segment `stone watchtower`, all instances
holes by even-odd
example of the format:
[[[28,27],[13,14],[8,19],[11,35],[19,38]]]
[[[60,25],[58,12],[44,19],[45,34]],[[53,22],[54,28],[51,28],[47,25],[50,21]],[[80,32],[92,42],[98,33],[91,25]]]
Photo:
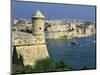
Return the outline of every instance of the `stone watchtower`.
[[[44,20],[45,18],[39,10],[38,9],[32,17],[32,34],[23,32],[13,32],[12,35],[12,45],[15,47],[19,57],[21,55],[23,58],[23,62],[25,66],[28,65],[34,65],[36,61],[40,59],[44,59],[48,57],[49,57],[48,51],[47,48],[45,39],[44,30],[45,20]]]
[[[45,17],[44,16],[39,10],[37,10],[34,15],[33,17],[32,15],[32,25],[33,23],[32,30],[32,34],[38,36],[44,36],[44,24],[45,26],[44,21]]]

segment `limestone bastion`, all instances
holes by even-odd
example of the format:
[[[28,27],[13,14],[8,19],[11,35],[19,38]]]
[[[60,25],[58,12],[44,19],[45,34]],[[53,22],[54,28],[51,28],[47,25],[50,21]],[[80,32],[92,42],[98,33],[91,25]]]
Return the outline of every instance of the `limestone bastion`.
[[[23,58],[23,62],[25,66],[27,65],[31,65],[33,66],[37,60],[47,58],[45,57],[49,57],[49,56],[46,44],[44,32],[44,24],[45,22],[44,21],[45,17],[38,9],[32,17],[32,34],[30,33],[28,33],[17,31],[12,32],[12,48],[13,46],[16,50],[18,55],[18,58],[20,58],[20,54]]]

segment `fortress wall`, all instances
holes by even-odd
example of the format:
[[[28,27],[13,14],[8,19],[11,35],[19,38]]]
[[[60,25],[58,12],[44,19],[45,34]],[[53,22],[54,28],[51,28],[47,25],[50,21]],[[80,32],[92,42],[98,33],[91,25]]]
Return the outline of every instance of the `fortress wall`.
[[[47,40],[48,39],[65,39],[63,38],[69,39],[76,36],[76,31],[69,32],[65,31],[60,31],[62,32],[47,32],[45,35]]]
[[[20,54],[22,56],[24,65],[26,66],[27,65],[32,65],[30,66],[34,65],[37,60],[42,59],[49,57],[48,51],[46,45],[44,33],[44,27],[45,23],[44,25],[45,20],[44,22],[45,17],[38,9],[32,17],[32,34],[23,32],[18,32],[20,31],[12,33],[12,42],[13,40],[12,44],[15,48],[16,46],[16,50],[18,54],[19,59],[20,58]],[[25,30],[25,26],[21,26],[24,28]],[[27,25],[30,26],[30,24]],[[27,27],[26,28],[27,30]]]
[[[46,45],[44,44],[36,44],[38,45],[34,45],[20,46],[16,46],[17,54],[18,52],[18,57],[21,55],[23,58],[23,62],[25,66],[28,65],[33,65],[36,63],[34,62],[40,59],[43,59],[47,57],[49,57],[49,56]]]
[[[46,39],[61,39],[65,38],[68,39],[80,36],[80,35],[84,36],[88,36],[96,34],[95,33],[95,28],[89,29],[85,28],[87,29],[78,29],[78,33],[77,30],[76,30],[70,32],[66,31],[56,32],[47,32],[45,33]]]

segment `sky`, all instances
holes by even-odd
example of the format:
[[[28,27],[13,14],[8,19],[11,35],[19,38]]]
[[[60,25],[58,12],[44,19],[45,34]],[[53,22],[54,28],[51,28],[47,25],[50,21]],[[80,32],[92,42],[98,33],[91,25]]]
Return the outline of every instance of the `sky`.
[[[43,3],[29,2],[13,1],[12,4],[12,12],[13,18],[20,19],[18,18],[22,18],[31,19],[32,15],[34,14],[37,9],[39,9],[43,14],[46,18],[47,19],[79,19],[84,20],[95,21],[96,13],[96,8],[95,6],[83,5],[78,5],[64,4],[47,3]]]

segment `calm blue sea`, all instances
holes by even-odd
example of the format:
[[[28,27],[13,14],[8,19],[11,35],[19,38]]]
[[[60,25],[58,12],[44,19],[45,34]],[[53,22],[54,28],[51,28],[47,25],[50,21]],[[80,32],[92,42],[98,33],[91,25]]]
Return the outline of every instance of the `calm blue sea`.
[[[86,66],[90,68],[95,68],[96,66],[96,40],[95,42],[96,38],[93,34],[93,36],[84,37],[80,38],[75,38],[71,40],[47,40],[47,45],[50,57],[56,60],[57,61],[62,60],[67,64],[71,65],[74,69],[79,69],[83,67],[84,66]],[[73,41],[75,44],[72,44]]]

